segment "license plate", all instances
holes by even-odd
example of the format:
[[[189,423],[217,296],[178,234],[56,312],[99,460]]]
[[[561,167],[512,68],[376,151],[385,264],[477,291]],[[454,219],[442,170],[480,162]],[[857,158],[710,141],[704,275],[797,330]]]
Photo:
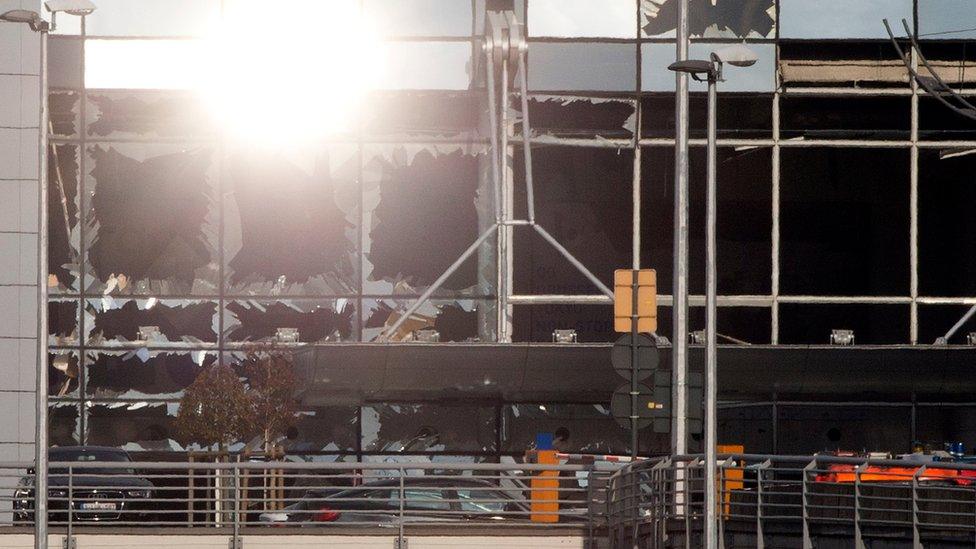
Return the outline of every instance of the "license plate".
[[[81,503],[81,509],[86,510],[97,510],[101,511],[108,510],[116,510],[117,508],[116,503],[92,502]]]

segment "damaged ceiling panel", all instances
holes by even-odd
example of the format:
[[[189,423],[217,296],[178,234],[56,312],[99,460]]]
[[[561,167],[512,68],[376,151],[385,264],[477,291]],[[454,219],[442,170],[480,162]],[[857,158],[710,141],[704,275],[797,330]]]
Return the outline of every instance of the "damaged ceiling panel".
[[[788,87],[817,86],[827,87],[892,88],[905,88],[909,81],[908,71],[889,40],[876,41],[838,41],[834,42],[812,41],[779,41],[779,74],[783,85]]]
[[[412,453],[427,452],[493,452],[496,448],[495,434],[496,430],[495,411],[493,407],[478,407],[470,404],[457,406],[436,404],[376,404],[362,407],[362,451],[367,452]]]
[[[108,90],[92,91],[87,94],[88,102],[86,113],[87,121],[87,137],[92,138],[129,138],[215,137],[216,128],[208,110],[198,95],[188,92],[147,90],[129,91]]]
[[[479,218],[484,215],[477,206],[481,156],[455,147],[447,147],[442,151],[435,147],[419,146],[413,148],[397,146],[367,156],[364,163],[364,230],[369,230],[366,257],[366,286],[363,293],[385,295],[417,293],[440,276],[479,236]],[[470,257],[443,285],[438,295],[466,290],[470,293],[478,283],[478,263],[476,257]],[[480,288],[485,293],[491,290]]]
[[[87,444],[92,445],[118,447],[128,451],[181,451],[185,449],[174,440],[175,434],[172,423],[178,410],[178,403],[124,402],[110,403],[100,403],[86,402],[88,419]]]
[[[211,151],[202,147],[184,152],[175,146],[176,152],[157,154],[161,145],[142,146],[129,145],[93,146],[89,148],[90,176],[86,208],[86,242],[92,278],[89,292],[166,295],[216,292],[217,271],[216,256],[217,226],[214,190],[208,172],[212,168]]]
[[[532,135],[542,141],[547,137],[590,138],[632,138],[636,124],[636,104],[633,100],[571,96],[534,95],[529,97],[529,110]],[[520,120],[515,128],[516,134],[522,134],[522,125]],[[521,102],[516,102],[517,112],[521,121]]]
[[[55,144],[49,148],[48,161],[48,205],[49,235],[48,246],[49,290],[52,294],[63,293],[75,293],[79,291],[80,269],[80,234],[78,221],[79,199],[78,189],[79,177],[79,147],[73,144]]]
[[[225,306],[224,327],[225,338],[231,342],[245,342],[266,341],[274,339],[280,329],[298,329],[298,341],[305,343],[347,341],[356,337],[355,325],[357,321],[355,300],[341,298],[336,300],[322,301],[280,299],[276,300],[248,300],[232,301]]]
[[[431,300],[426,303],[406,321],[390,339],[394,341],[415,341],[418,330],[437,330],[440,342],[459,342],[477,340],[479,336],[479,312],[483,313],[488,307],[488,302],[479,300]],[[363,341],[375,341],[385,329],[398,320],[413,300],[364,300]]]
[[[385,139],[429,137],[465,140],[483,138],[477,131],[485,100],[483,94],[462,92],[376,92],[369,95],[366,108],[360,113],[363,133],[370,137],[381,137]]]
[[[689,0],[689,33],[692,38],[775,38],[776,9],[774,0]],[[675,26],[677,18],[678,0],[639,0],[642,16],[642,32],[645,37],[672,38],[676,36]]]
[[[86,344],[90,346],[132,346],[147,347],[170,346],[176,342],[186,346],[217,343],[216,321],[217,303],[212,301],[199,301],[176,299],[116,299],[111,296],[106,296],[100,299],[90,299],[86,301],[85,322],[87,333]]]
[[[127,400],[164,399],[178,399],[182,397],[183,390],[193,382],[202,369],[214,363],[216,359],[216,354],[202,351],[182,351],[155,354],[147,360],[132,352],[87,352],[85,364],[85,397],[91,399],[123,399]]]
[[[358,290],[358,231],[360,200],[358,180],[360,154],[354,146],[333,146],[324,151],[313,152],[296,150],[281,152],[250,150],[234,151],[226,162],[224,222],[224,251],[228,292],[237,295],[338,295],[354,293]]]

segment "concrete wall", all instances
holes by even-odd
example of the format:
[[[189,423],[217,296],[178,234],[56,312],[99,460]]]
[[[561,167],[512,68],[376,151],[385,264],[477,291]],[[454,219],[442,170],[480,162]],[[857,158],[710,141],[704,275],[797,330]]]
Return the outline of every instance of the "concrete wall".
[[[34,393],[37,335],[36,331],[37,305],[37,233],[39,70],[39,35],[20,24],[0,23],[0,419],[0,460],[32,459],[34,432]],[[15,9],[40,10],[40,0],[0,0],[0,12]]]

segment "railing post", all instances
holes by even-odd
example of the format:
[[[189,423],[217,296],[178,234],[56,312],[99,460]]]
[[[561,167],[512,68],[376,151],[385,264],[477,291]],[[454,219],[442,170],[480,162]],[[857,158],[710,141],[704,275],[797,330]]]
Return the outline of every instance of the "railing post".
[[[242,549],[243,545],[240,535],[240,518],[241,512],[240,489],[240,475],[239,462],[233,464],[233,520],[232,518],[233,537],[230,545],[231,549]]]
[[[66,536],[64,542],[64,549],[75,549],[76,546],[73,534],[73,472],[74,468],[69,465],[68,472],[67,500],[66,504],[67,510],[67,515]]]
[[[918,482],[918,478],[928,466],[924,464],[913,473],[911,489],[912,517],[912,523],[913,545],[913,549],[921,549],[922,547],[920,536],[919,521],[919,508],[917,494]]]
[[[718,465],[718,493],[717,504],[718,510],[717,514],[718,526],[718,549],[724,549],[725,545],[724,527],[726,514],[731,505],[731,492],[728,493],[730,503],[726,504],[726,486],[725,482],[726,474],[726,469],[730,464],[734,464],[732,457],[728,457]]]
[[[868,464],[867,461],[857,467],[854,472],[854,521],[855,549],[865,549],[862,536],[861,523],[860,481],[861,473]]]
[[[801,488],[802,539],[803,549],[813,549],[812,541],[810,531],[809,518],[809,490],[808,486],[809,478],[816,466],[817,461],[815,459],[804,467],[803,472]]]
[[[405,468],[400,465],[399,476],[399,502],[398,525],[398,535],[396,545],[396,549],[405,549],[404,538],[404,521],[405,499],[405,491],[404,487],[405,481]]]
[[[764,549],[765,545],[764,538],[764,534],[762,518],[763,492],[763,481],[764,471],[772,463],[767,459],[758,466],[757,471],[757,487],[756,510],[756,547],[759,549]]]

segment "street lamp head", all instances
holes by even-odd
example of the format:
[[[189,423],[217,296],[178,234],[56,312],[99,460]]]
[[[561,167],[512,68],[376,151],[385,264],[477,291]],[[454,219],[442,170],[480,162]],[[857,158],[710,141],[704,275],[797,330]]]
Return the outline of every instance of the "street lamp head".
[[[44,22],[38,13],[30,10],[16,9],[18,10],[11,10],[0,14],[0,21],[4,21],[14,23],[21,23],[28,24],[32,30],[37,31],[41,30]]]
[[[96,10],[96,5],[90,0],[47,0],[44,5],[48,11],[54,13],[62,12],[77,16],[85,16],[90,14]]]
[[[713,62],[705,60],[686,60],[673,63],[669,65],[668,69],[675,72],[679,72],[691,74],[695,76],[702,75],[706,75],[710,76],[714,75],[716,70]]]
[[[713,51],[710,56],[714,61],[740,67],[746,67],[755,64],[759,57],[751,50],[743,44],[735,44]]]

